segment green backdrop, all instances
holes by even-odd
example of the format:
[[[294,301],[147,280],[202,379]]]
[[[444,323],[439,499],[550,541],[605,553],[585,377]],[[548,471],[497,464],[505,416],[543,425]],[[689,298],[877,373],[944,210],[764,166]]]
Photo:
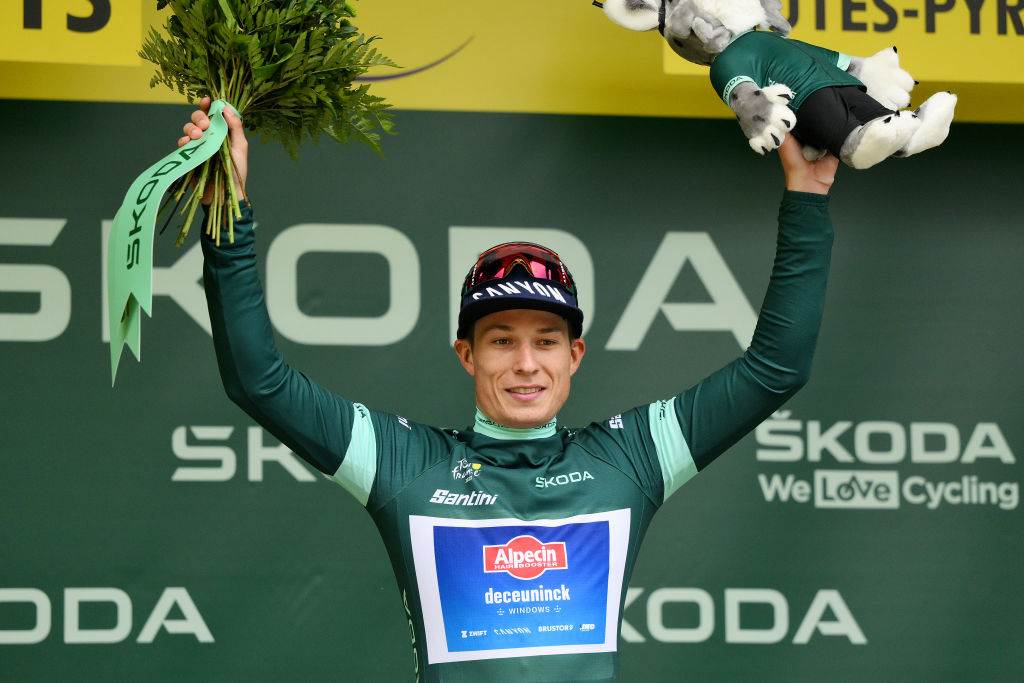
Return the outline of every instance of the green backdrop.
[[[1017,680],[1024,676],[1017,644],[1024,637],[1019,458],[1024,447],[1024,364],[1021,360],[1024,235],[1020,220],[1021,127],[958,124],[940,149],[864,171],[840,170],[831,201],[837,237],[826,313],[811,382],[779,415],[676,494],[656,517],[634,575],[622,641],[624,680]],[[0,550],[0,680],[408,680],[412,664],[402,604],[371,520],[343,490],[302,468],[223,396],[208,335],[192,315],[200,295],[194,237],[179,251],[168,233],[157,242],[155,262],[162,270],[152,318],[142,320],[142,364],[126,357],[111,390],[103,313],[103,230],[135,176],[172,148],[188,107],[0,101],[4,177],[0,189]],[[262,266],[286,228],[311,224],[386,225],[411,244],[417,269],[392,291],[388,243],[362,253],[315,250],[267,274],[282,349],[289,361],[349,398],[426,423],[463,427],[473,418],[472,385],[449,348],[450,278],[453,227],[549,228],[576,236],[592,260],[595,274],[586,359],[560,423],[583,424],[680,391],[741,352],[730,329],[688,329],[662,312],[645,318],[630,302],[645,275],[666,283],[665,311],[680,303],[721,305],[721,285],[732,278],[756,311],[768,278],[782,178],[776,157],[757,158],[732,121],[411,112],[397,113],[399,135],[385,140],[386,158],[331,143],[305,147],[297,164],[276,147],[253,144],[249,189],[256,213]],[[300,342],[294,316],[378,318],[402,302],[410,324],[397,341],[374,346]],[[669,232],[714,246],[669,268],[649,266]],[[634,340],[633,349],[608,348],[626,312]]]

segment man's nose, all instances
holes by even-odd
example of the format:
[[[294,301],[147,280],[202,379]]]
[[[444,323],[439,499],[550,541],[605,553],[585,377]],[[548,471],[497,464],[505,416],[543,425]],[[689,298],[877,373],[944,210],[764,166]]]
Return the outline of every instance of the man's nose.
[[[520,346],[516,353],[514,367],[515,371],[521,373],[531,373],[536,372],[539,367],[535,355],[534,349],[528,343]]]

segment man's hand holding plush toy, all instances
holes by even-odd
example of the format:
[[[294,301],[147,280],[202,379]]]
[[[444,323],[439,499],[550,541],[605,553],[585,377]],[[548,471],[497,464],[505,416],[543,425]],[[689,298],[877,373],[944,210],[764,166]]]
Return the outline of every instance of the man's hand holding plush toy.
[[[900,65],[896,48],[887,48],[868,58],[855,57],[787,38],[791,25],[781,13],[780,0],[608,0],[596,3],[613,22],[632,30],[645,31],[658,29],[675,52],[692,63],[710,66],[709,76],[720,97],[732,109],[753,150],[763,155],[777,148],[789,132],[801,141],[805,158],[818,159],[829,151],[854,169],[868,168],[888,158],[909,156],[941,144],[949,133],[957,97],[949,92],[937,92],[914,111],[906,110],[915,81]]]

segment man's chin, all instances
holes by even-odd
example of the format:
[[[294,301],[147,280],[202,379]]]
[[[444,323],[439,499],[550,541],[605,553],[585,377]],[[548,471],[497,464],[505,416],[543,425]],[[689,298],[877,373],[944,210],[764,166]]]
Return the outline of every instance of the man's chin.
[[[519,406],[506,407],[503,418],[499,423],[511,428],[526,429],[542,426],[550,422],[553,416],[550,412],[543,407],[539,406],[531,406],[527,407]]]

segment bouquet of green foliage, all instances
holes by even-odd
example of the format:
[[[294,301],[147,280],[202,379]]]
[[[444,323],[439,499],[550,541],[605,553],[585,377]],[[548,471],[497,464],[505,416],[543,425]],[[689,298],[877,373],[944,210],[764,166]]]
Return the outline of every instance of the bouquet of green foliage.
[[[195,101],[206,95],[229,102],[243,119],[246,128],[281,142],[294,160],[298,147],[307,137],[315,143],[321,132],[342,143],[357,139],[380,152],[380,133],[392,130],[388,103],[368,93],[368,84],[354,85],[354,81],[370,67],[396,65],[372,46],[375,38],[362,36],[349,20],[356,15],[350,4],[342,0],[157,0],[158,10],[169,6],[172,12],[165,24],[165,35],[152,28],[139,55],[160,67],[150,86],[162,83]],[[177,243],[182,243],[208,184],[215,188],[206,231],[219,242],[221,229],[226,227],[231,240],[234,220],[240,216],[239,201],[232,179],[234,172],[227,138],[218,153],[179,180],[170,190],[161,214],[172,204],[185,217]]]

